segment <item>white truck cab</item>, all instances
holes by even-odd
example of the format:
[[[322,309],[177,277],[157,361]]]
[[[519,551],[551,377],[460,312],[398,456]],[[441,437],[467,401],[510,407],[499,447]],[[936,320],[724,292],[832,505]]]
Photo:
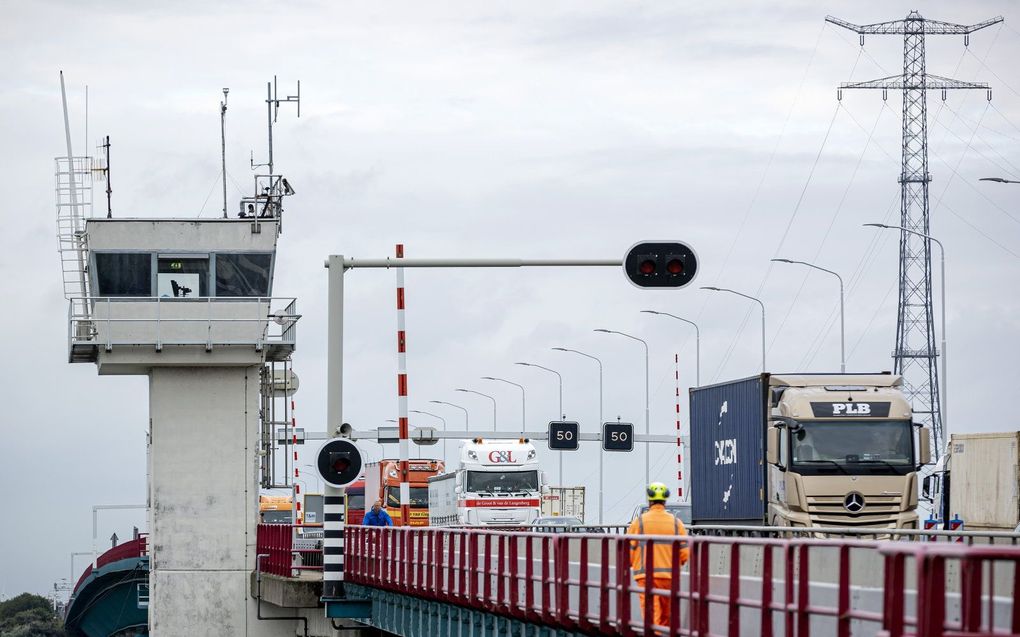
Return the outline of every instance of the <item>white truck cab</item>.
[[[453,472],[429,478],[429,513],[431,526],[507,526],[528,525],[541,515],[541,500],[545,485],[544,473],[540,470],[535,447],[526,439],[507,441],[487,441],[478,437],[461,446],[459,468]]]

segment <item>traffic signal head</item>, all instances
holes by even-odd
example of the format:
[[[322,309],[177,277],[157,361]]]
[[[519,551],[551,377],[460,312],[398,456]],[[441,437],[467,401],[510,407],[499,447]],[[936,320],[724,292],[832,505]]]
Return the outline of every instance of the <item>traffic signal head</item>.
[[[357,480],[362,471],[363,462],[361,452],[352,441],[344,439],[333,439],[325,444],[319,451],[316,464],[319,474],[326,483],[335,487],[347,486]]]
[[[628,278],[634,285],[644,288],[677,288],[685,286],[693,280],[697,273],[698,263],[695,253],[689,246],[680,242],[640,242],[631,247],[624,258],[624,271]]]

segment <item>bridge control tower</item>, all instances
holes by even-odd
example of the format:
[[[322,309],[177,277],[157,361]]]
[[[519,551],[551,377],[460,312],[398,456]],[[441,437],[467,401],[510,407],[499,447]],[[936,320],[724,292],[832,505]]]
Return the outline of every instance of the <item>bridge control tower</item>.
[[[260,466],[260,375],[267,362],[287,360],[296,347],[296,299],[274,297],[273,278],[285,196],[294,193],[284,178],[274,174],[256,176],[255,196],[242,199],[235,217],[214,219],[91,218],[87,197],[88,161],[70,154],[57,160],[58,229],[69,306],[68,359],[71,363],[95,363],[100,375],[145,375],[149,380],[148,483],[150,576],[149,629],[156,635],[294,635],[293,623],[260,621],[251,583],[255,568]]]

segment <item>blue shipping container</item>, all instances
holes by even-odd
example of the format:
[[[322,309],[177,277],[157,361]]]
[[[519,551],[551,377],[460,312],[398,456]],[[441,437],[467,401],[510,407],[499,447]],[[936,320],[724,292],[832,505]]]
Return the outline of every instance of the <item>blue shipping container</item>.
[[[745,522],[752,524],[764,523],[766,511],[765,482],[765,449],[768,376],[757,376],[750,378],[690,389],[691,447],[691,485],[694,524],[731,523]]]

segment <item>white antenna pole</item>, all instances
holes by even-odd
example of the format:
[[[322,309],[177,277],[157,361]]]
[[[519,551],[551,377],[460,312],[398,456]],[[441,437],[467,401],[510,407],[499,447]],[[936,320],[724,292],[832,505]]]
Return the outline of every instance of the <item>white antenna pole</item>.
[[[224,99],[221,103],[221,154],[222,176],[223,208],[223,218],[227,219],[227,193],[225,159],[225,116],[227,109],[227,99],[229,88],[223,88]]]
[[[63,74],[60,70],[60,81],[65,133],[66,146],[68,165],[68,176],[69,190],[72,207],[73,226],[75,234],[80,232],[78,216],[77,195],[74,177],[72,147],[65,87]]]
[[[268,129],[268,166],[270,175],[274,174],[273,171],[273,139],[272,135],[273,117],[273,101],[274,97],[272,89],[273,85],[272,83],[267,82],[267,107]]]

